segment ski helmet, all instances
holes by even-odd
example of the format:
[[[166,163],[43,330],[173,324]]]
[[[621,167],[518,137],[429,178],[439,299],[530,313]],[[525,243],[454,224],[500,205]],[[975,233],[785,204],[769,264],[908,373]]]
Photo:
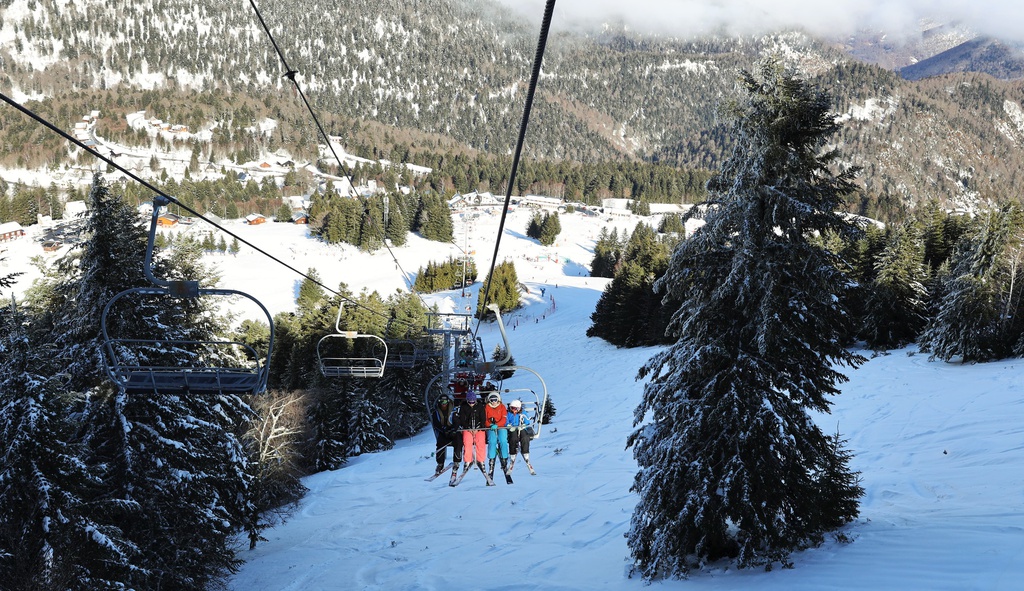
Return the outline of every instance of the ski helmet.
[[[450,395],[446,394],[442,394],[437,401],[437,406],[447,406],[452,403],[452,399]]]
[[[509,403],[510,408],[514,408],[521,409],[522,405],[521,401],[517,399],[518,400],[514,400]]]
[[[497,403],[501,402],[501,398],[499,394],[497,392],[493,392],[488,395],[487,399],[488,403]]]

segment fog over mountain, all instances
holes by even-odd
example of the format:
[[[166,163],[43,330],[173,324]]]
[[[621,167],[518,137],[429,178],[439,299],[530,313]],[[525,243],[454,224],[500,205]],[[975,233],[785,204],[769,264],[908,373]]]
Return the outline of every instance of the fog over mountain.
[[[762,33],[782,28],[801,27],[813,34],[834,37],[869,31],[884,34],[892,40],[912,41],[922,36],[922,22],[958,23],[980,33],[1018,42],[1024,41],[1024,30],[1019,26],[1024,20],[1024,4],[1009,0],[981,0],[975,3],[956,0],[838,0],[831,2],[812,0],[720,0],[710,3],[697,0],[636,0],[626,3],[615,0],[558,0],[553,26],[591,25],[607,22],[620,22],[636,29],[678,36],[699,35],[711,33],[738,34]],[[498,0],[509,7],[538,19],[543,13],[545,0]]]

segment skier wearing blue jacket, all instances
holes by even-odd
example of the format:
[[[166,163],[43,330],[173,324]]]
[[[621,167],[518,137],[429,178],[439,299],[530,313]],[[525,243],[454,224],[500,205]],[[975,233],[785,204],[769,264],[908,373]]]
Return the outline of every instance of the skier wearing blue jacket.
[[[533,428],[529,417],[522,413],[522,401],[513,399],[508,406],[508,414],[506,424],[508,432],[508,442],[511,459],[510,468],[514,465],[517,453],[521,452],[527,465],[533,473],[529,457],[530,442],[533,435]]]

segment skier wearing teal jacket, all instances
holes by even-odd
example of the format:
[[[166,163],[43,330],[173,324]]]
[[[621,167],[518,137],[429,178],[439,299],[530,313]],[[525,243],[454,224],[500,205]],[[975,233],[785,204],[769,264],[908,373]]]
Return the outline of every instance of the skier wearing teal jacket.
[[[507,462],[509,455],[508,433],[506,429],[507,413],[505,408],[501,403],[500,395],[496,391],[492,391],[487,396],[487,404],[485,408],[486,422],[488,426],[487,443],[487,450],[489,462],[489,473],[493,474],[496,456],[500,462],[503,472],[507,474],[508,469]]]

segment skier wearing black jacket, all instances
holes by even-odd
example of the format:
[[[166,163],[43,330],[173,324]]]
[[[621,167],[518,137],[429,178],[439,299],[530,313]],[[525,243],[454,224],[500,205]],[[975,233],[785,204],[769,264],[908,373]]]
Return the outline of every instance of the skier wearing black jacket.
[[[437,464],[434,476],[440,475],[445,466],[448,444],[453,446],[453,462],[457,468],[461,460],[462,452],[462,438],[458,431],[455,422],[455,412],[451,395],[443,394],[438,398],[436,406],[431,414],[431,424],[435,435],[436,447],[435,457]]]
[[[458,409],[455,421],[457,428],[462,430],[463,440],[463,459],[466,470],[470,464],[476,463],[483,472],[483,463],[486,456],[486,422],[484,405],[479,403],[477,393],[471,390],[466,394],[466,401]]]

